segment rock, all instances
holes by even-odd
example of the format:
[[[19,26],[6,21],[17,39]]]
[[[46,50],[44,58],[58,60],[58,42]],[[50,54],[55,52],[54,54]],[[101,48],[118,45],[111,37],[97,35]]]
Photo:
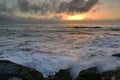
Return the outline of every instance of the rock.
[[[120,67],[117,67],[116,70],[120,70]]]
[[[69,70],[58,70],[60,71],[56,73],[54,77],[54,80],[72,80],[72,78],[70,74]]]
[[[114,54],[111,56],[120,57],[120,53],[116,54]]]
[[[55,80],[52,78],[44,78],[44,80]]]
[[[13,78],[9,78],[9,80],[23,80],[21,78],[15,77],[11,77]]]
[[[70,74],[69,70],[63,70],[63,69],[58,71],[55,75],[49,76],[47,77],[49,78],[43,78],[43,75],[39,72],[34,69],[23,66],[19,64],[14,63],[10,61],[4,60],[0,60],[0,80],[72,80],[72,78]],[[80,71],[79,75],[78,76],[75,80],[120,80],[120,68],[119,66],[116,70],[112,71],[108,71],[104,72],[100,75],[96,67],[94,67],[84,70]]]
[[[76,79],[77,80],[101,80],[101,77],[96,67],[92,67],[94,68],[91,68],[81,71]]]
[[[102,78],[102,80],[110,80],[111,77],[113,77],[111,76],[115,74],[115,71],[107,71],[105,72],[104,72],[101,74]]]
[[[43,80],[43,75],[39,72],[34,69],[23,66],[9,61],[3,60],[1,60],[0,63],[0,80],[21,80],[19,79],[24,80]]]
[[[120,80],[120,70],[115,70],[117,71],[107,71],[102,73],[102,80]]]
[[[48,78],[44,78],[44,80],[54,80],[54,76],[53,75],[49,75]]]

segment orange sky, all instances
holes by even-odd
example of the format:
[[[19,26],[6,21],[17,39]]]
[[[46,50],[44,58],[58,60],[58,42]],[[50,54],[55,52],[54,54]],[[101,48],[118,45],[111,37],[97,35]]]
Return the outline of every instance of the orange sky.
[[[120,12],[120,9],[119,11],[120,5],[119,6],[120,0],[107,0],[105,1],[103,0],[98,1],[101,3],[97,5],[96,5],[89,11],[85,13],[82,13],[81,15],[83,20],[87,19],[98,20],[102,20],[106,19],[104,20],[108,19],[112,20],[113,19],[120,19],[120,14],[119,16]],[[80,14],[75,14],[78,15],[77,20]],[[81,18],[80,19],[81,21]]]

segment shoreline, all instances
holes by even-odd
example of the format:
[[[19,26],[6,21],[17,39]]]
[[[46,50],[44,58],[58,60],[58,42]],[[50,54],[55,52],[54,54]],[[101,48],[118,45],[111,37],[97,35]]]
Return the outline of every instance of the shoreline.
[[[38,70],[32,69],[34,68],[29,68],[13,62],[6,60],[0,60],[0,80],[119,80],[120,78],[120,67],[116,68],[116,70],[111,70],[100,73],[96,67],[93,67],[80,71],[78,75],[75,79],[73,79],[69,70],[67,69],[60,69],[57,73],[56,71],[55,75],[51,75],[46,78],[47,77],[44,77],[42,73],[37,71]]]

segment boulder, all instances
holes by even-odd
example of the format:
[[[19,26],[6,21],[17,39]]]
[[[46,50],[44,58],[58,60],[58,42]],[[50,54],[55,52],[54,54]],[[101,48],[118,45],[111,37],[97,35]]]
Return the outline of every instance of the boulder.
[[[120,80],[120,70],[115,70],[117,71],[109,71],[103,72],[101,76],[102,76],[102,80]]]
[[[54,80],[54,75],[50,75],[46,78],[43,79],[45,80]]]
[[[9,80],[23,80],[21,78],[15,77],[11,77],[13,78],[9,78]]]
[[[116,54],[114,54],[111,56],[120,57],[120,53]]]
[[[81,71],[76,79],[77,80],[101,80],[101,77],[96,67],[94,67],[84,70]]]
[[[14,63],[10,61],[4,60],[0,60],[0,80],[43,80],[43,75],[39,72],[34,69],[23,66],[19,64]]]
[[[54,80],[72,80],[72,78],[70,74],[69,70],[58,70],[60,71],[56,73],[54,77]]]

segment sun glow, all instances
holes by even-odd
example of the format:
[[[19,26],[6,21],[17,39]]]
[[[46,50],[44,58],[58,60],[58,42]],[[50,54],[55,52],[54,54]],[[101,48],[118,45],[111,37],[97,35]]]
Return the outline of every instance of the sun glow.
[[[84,20],[85,18],[85,16],[81,14],[74,14],[76,15],[71,15],[66,17],[66,20]]]

